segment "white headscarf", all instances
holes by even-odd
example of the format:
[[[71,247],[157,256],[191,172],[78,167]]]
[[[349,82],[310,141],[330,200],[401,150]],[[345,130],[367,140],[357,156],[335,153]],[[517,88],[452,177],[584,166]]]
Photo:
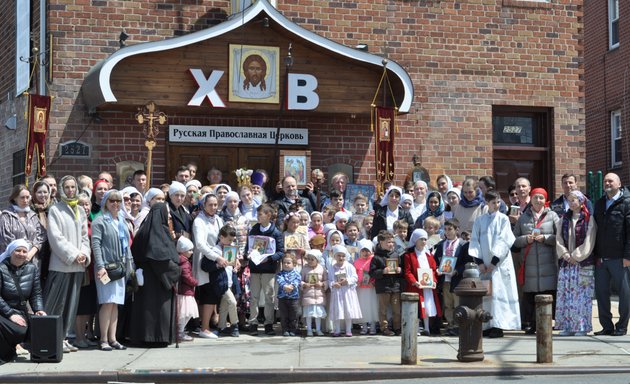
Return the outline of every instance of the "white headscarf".
[[[1,255],[0,253],[0,262],[4,261],[5,259],[10,257],[13,252],[19,247],[25,247],[28,253],[29,250],[30,252],[30,244],[24,239],[16,239],[9,243],[9,244],[6,249]]]
[[[373,252],[373,248],[374,246],[373,242],[368,239],[362,239],[358,241],[359,249],[360,250],[367,249],[371,252]]]
[[[150,188],[146,193],[144,197],[144,202],[147,206],[149,205],[151,200],[158,195],[164,195],[163,191],[161,189],[157,188]]]
[[[213,194],[216,195],[219,188],[224,187],[227,189],[228,193],[232,191],[232,189],[229,185],[221,183],[221,184],[216,185],[213,191]]]
[[[133,186],[127,186],[120,191],[123,197],[126,196],[130,196],[133,194],[139,194],[141,195],[139,191]]]
[[[328,223],[323,225],[323,233],[327,236],[331,231],[336,230],[336,225],[333,223]]]
[[[192,179],[194,180],[189,180],[185,185],[186,191],[190,185],[195,186],[198,190],[202,188],[202,185],[200,181],[198,180]]]
[[[333,259],[336,254],[341,253],[345,254],[347,261],[350,257],[350,256],[345,246],[341,244],[339,244],[332,247],[332,255],[331,255]]]
[[[461,199],[461,192],[459,188],[452,188],[448,190],[446,195],[450,194],[451,192],[454,193]]]
[[[410,247],[415,247],[415,244],[417,240],[421,238],[428,239],[428,233],[423,229],[415,229],[411,235],[408,245]]]
[[[315,257],[320,265],[322,264],[322,252],[316,249],[310,249],[312,250],[308,250],[305,255],[305,258],[307,258],[310,256]]]
[[[389,200],[389,195],[392,190],[396,190],[402,198],[403,193],[401,188],[400,188],[396,186],[390,186],[387,190],[380,203],[380,205],[384,207],[387,206],[388,206]]]
[[[331,245],[331,241],[330,241],[333,234],[336,233],[340,236],[342,242],[343,244],[343,235],[341,232],[341,231],[334,229],[336,230],[332,230],[327,233],[326,238],[327,242],[326,243],[326,249],[330,251],[332,249]],[[333,255],[328,255],[331,256]]]
[[[181,193],[186,194],[186,187],[180,182],[176,181],[172,181],[170,185],[168,193],[170,197],[177,193]]]
[[[338,221],[345,219],[347,221],[349,221],[351,217],[351,215],[346,212],[342,211],[339,211],[335,213],[334,217],[334,221],[335,225]]]

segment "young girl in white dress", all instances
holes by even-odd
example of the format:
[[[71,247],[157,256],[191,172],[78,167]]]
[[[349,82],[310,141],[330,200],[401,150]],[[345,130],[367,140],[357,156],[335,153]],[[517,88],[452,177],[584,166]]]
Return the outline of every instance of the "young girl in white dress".
[[[337,337],[341,336],[341,322],[343,321],[345,325],[345,337],[352,337],[352,320],[362,319],[362,315],[356,291],[356,286],[358,279],[356,271],[353,265],[347,262],[346,259],[349,255],[344,245],[335,245],[332,249],[335,261],[328,270],[328,279],[330,282],[331,292],[330,296],[329,319],[334,323],[334,330],[333,337]]]

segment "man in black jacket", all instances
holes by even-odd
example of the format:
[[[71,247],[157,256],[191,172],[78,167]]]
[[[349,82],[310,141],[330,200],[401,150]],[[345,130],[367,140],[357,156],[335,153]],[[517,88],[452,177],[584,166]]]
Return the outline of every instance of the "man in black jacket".
[[[299,196],[296,179],[290,176],[286,176],[282,181],[282,186],[284,193],[283,197],[275,201],[278,206],[278,211],[276,225],[279,229],[283,227],[285,217],[289,211],[289,207],[297,202],[301,204],[308,213],[312,213],[313,209],[308,199]]]
[[[630,287],[629,283],[630,257],[630,191],[622,186],[618,174],[610,173],[604,177],[604,189],[606,193],[596,202],[594,215],[597,225],[597,229],[595,249],[596,266],[595,271],[595,292],[598,306],[599,320],[603,329],[594,335],[605,335],[622,336],[626,334],[630,311]],[[615,326],[612,321],[610,298],[611,293],[610,288],[611,281],[619,295],[619,320]]]

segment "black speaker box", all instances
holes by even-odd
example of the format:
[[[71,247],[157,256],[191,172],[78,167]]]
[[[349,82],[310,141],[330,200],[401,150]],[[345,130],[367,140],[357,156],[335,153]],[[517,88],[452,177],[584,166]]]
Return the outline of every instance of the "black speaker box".
[[[32,316],[30,322],[31,350],[31,361],[40,363],[43,362],[61,362],[63,357],[63,341],[64,337],[62,333],[62,320],[60,316]]]

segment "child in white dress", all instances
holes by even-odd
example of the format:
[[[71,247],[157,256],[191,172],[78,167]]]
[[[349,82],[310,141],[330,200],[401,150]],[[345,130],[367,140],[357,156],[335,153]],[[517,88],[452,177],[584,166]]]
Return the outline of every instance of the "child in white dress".
[[[362,315],[356,291],[356,286],[358,279],[356,271],[353,265],[347,262],[348,253],[344,245],[335,245],[332,249],[335,261],[328,270],[328,279],[330,282],[331,292],[330,296],[329,319],[334,323],[334,330],[333,337],[337,337],[341,336],[341,322],[345,322],[345,337],[352,337],[352,320],[361,319]]]

